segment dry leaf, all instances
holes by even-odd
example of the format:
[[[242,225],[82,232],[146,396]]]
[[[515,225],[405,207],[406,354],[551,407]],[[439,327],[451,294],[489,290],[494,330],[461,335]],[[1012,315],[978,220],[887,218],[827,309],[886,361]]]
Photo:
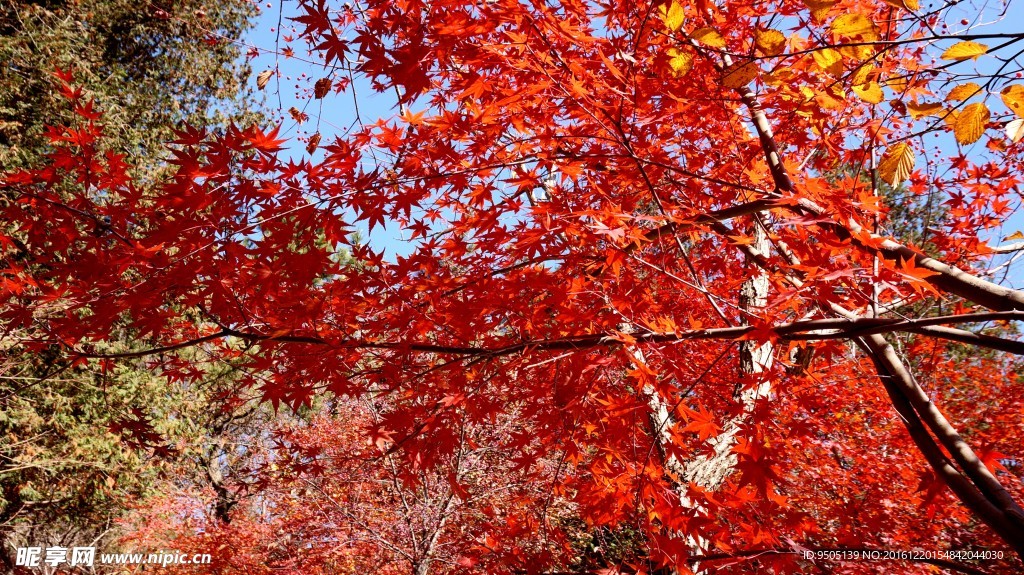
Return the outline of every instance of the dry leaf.
[[[270,79],[274,74],[273,70],[265,70],[257,76],[256,84],[258,89],[263,90],[266,86]]]
[[[316,81],[314,88],[314,97],[317,99],[321,99],[327,95],[330,90],[332,86],[332,82],[330,78],[325,77]]]
[[[317,132],[311,136],[306,147],[306,151],[311,154],[317,149],[321,139],[321,133]]]
[[[1005,131],[1008,138],[1015,143],[1020,141],[1024,136],[1024,119],[1018,118],[1007,123],[1005,127]]]

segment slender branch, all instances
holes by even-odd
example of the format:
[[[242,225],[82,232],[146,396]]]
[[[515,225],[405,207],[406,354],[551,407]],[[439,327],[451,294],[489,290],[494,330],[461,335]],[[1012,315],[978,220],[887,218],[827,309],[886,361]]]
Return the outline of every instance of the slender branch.
[[[391,350],[448,355],[500,357],[530,351],[580,350],[588,348],[616,346],[626,344],[652,344],[699,340],[749,340],[752,335],[788,341],[833,340],[892,332],[912,332],[959,341],[971,339],[971,343],[999,345],[999,349],[1024,356],[1024,342],[977,335],[970,332],[924,329],[934,326],[992,321],[1024,321],[1024,311],[1004,311],[942,316],[914,319],[884,318],[831,318],[792,322],[768,327],[751,325],[660,333],[653,332],[629,335],[610,333],[585,334],[555,339],[540,339],[502,346],[458,346],[404,341],[394,342],[378,342],[361,339],[347,339],[333,340],[318,336],[290,334],[276,335],[241,331],[226,327],[217,332],[198,338],[152,349],[115,353],[101,353],[72,348],[70,353],[79,357],[109,359],[135,358],[178,350],[222,338],[233,337],[251,342],[272,342],[326,346],[341,349]]]

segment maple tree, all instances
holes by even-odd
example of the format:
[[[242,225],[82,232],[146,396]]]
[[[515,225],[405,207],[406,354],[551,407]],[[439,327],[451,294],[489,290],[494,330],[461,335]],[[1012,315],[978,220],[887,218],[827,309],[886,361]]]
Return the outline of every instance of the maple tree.
[[[181,127],[171,144],[171,176],[145,191],[133,182],[125,155],[105,147],[102,115],[64,70],[58,76],[78,122],[48,130],[53,150],[40,166],[5,174],[3,318],[25,351],[57,348],[73,361],[163,358],[165,374],[200,379],[204,366],[176,355],[189,347],[246,364],[241,381],[272,406],[310,407],[319,396],[383,398],[373,419],[352,419],[405,487],[450,465],[471,441],[462,430],[497,429],[515,414],[515,432],[481,434],[521,472],[543,468],[548,480],[529,487],[502,521],[464,522],[459,554],[445,569],[526,572],[605,568],[639,572],[703,569],[810,571],[822,566],[799,553],[808,549],[970,549],[1001,553],[986,560],[900,559],[908,573],[938,568],[975,572],[1015,572],[1024,553],[1019,356],[1024,349],[1012,326],[1024,313],[1024,292],[991,280],[992,257],[1020,246],[994,246],[993,238],[1018,208],[1024,92],[1015,58],[1024,34],[953,30],[957,3],[928,6],[915,1],[642,2],[364,2],[341,5],[305,0],[296,20],[300,37],[327,70],[313,87],[316,100],[368,86],[397,94],[397,112],[329,138],[316,133],[305,143],[309,157],[286,159],[278,126]],[[593,533],[634,532],[637,548],[595,565],[599,552],[573,563],[569,533],[581,524]],[[409,235],[405,253],[392,257],[351,237],[357,225],[397,227]],[[891,213],[935,203],[944,206],[911,234],[900,234]],[[101,347],[115,332],[129,333],[147,348],[113,353]],[[828,562],[828,570],[861,573],[885,570],[889,562]],[[270,497],[291,510],[294,501],[269,473]],[[441,475],[449,494],[467,490],[457,472]],[[292,510],[301,525],[321,520],[309,510]],[[398,489],[372,495],[386,510]],[[347,480],[343,470],[325,470],[324,482]]]

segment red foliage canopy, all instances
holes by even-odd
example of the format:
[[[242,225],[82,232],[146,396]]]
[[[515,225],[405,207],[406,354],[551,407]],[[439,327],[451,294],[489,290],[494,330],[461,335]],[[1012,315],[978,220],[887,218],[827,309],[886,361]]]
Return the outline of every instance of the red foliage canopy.
[[[1010,325],[1024,317],[1024,293],[987,280],[994,233],[1020,203],[1022,85],[1008,81],[1012,61],[967,83],[971,62],[1016,49],[1024,34],[945,34],[949,7],[928,11],[913,1],[640,2],[368,1],[337,6],[306,0],[300,35],[330,71],[330,84],[343,93],[360,81],[399,94],[396,114],[308,147],[318,158],[284,160],[277,128],[231,126],[215,133],[184,126],[171,146],[172,176],[156,185],[133,181],[125,157],[103,148],[102,119],[65,73],[58,80],[81,122],[52,130],[49,164],[4,177],[3,308],[7,336],[33,351],[55,346],[75,358],[162,356],[200,345],[212,356],[246,357],[251,386],[273,405],[308,405],[315,393],[381,398],[363,427],[404,486],[437,472],[467,506],[476,490],[494,503],[496,482],[465,482],[451,462],[485,444],[492,472],[523,487],[512,501],[451,516],[465,523],[442,540],[465,543],[445,568],[540,572],[567,559],[571,514],[589,529],[626,526],[638,533],[645,551],[617,567],[634,571],[720,565],[791,572],[817,568],[798,553],[807,549],[974,549],[1003,551],[1002,560],[957,565],[958,569],[1016,570],[1024,548],[1021,473],[1022,392],[1014,356],[1024,352]],[[403,230],[409,241],[399,257],[351,240],[358,225]],[[103,354],[95,345],[128,333],[148,348]],[[916,210],[936,196],[944,203],[939,215],[915,228]],[[848,572],[873,572],[889,562],[839,563]],[[925,557],[905,565],[950,567],[948,560]]]

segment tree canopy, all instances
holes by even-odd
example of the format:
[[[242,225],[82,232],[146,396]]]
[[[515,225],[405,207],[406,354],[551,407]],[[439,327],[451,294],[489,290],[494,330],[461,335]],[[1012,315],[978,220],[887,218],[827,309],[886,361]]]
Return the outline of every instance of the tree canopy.
[[[214,130],[194,122],[173,130],[163,177],[143,187],[130,166],[138,160],[113,146],[105,109],[82,89],[78,67],[61,65],[54,75],[71,121],[46,129],[50,148],[38,163],[4,174],[3,341],[26,353],[53,353],[75,364],[146,360],[154,373],[173,381],[201,381],[232,365],[232,390],[210,398],[210,409],[231,412],[248,393],[276,409],[310,415],[249,434],[246,466],[229,509],[202,492],[163,494],[135,523],[135,543],[210,550],[221,573],[445,572],[530,573],[843,572],[1019,572],[1024,551],[1021,342],[1015,324],[1024,318],[1024,291],[1013,288],[1015,242],[1024,161],[1023,33],[987,29],[987,7],[899,0],[420,2],[303,0],[278,58],[306,58],[323,67],[309,82],[319,111],[293,109],[287,125],[235,122]],[[405,241],[397,254],[357,238],[360,228],[400,230]],[[291,150],[281,132],[306,121],[317,127]],[[371,119],[365,103],[392,97],[395,109]],[[154,432],[141,418],[123,430],[137,440]],[[351,128],[329,130],[344,107],[357,117]],[[272,68],[255,79],[263,90],[280,70]]]

